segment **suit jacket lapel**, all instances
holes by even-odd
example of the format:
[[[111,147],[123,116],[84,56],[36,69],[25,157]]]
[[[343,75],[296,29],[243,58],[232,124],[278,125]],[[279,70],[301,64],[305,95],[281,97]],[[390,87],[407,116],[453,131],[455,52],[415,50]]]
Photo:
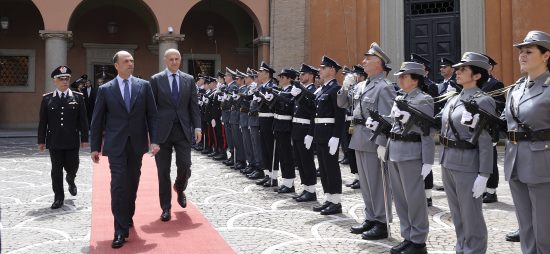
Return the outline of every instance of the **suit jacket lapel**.
[[[113,81],[112,85],[110,89],[111,91],[117,99],[123,108],[126,110],[126,106],[125,106],[124,102],[120,89],[117,79],[115,78]]]
[[[535,85],[527,90],[526,90],[521,98],[519,103],[520,105],[526,101],[531,99],[542,94],[544,90],[548,85],[544,84],[540,85]],[[525,83],[523,88],[524,90],[525,88]]]
[[[142,84],[137,79],[133,78],[132,77],[131,88],[132,88],[131,93],[130,109],[132,109],[136,101],[137,97],[137,96],[141,91]]]
[[[183,72],[179,71],[178,70],[179,78],[179,86],[178,84],[179,89],[178,106],[181,101],[182,101],[184,93],[186,87],[186,83],[184,83],[183,74]]]

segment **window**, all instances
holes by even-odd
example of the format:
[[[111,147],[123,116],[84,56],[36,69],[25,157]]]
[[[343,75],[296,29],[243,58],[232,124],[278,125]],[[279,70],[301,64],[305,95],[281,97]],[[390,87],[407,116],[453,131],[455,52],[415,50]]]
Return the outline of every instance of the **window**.
[[[0,49],[0,92],[35,92],[35,50],[19,49]]]

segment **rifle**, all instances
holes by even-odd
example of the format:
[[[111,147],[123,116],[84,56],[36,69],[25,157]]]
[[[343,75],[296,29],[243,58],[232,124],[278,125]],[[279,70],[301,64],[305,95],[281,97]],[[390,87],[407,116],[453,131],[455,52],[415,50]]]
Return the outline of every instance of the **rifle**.
[[[391,130],[392,125],[382,116],[379,114],[377,110],[375,110],[367,108],[369,115],[373,120],[378,122],[379,123],[377,128],[373,131],[373,135],[369,138],[370,141],[374,141],[378,135],[382,133],[383,134],[388,135]]]
[[[461,100],[466,110],[472,114],[472,115],[479,114],[479,121],[474,130],[474,135],[470,138],[469,142],[473,144],[477,144],[478,139],[483,129],[485,129],[491,132],[497,132],[501,130],[507,130],[507,123],[503,120],[481,108],[474,99],[468,100],[470,101]]]
[[[437,121],[432,117],[409,105],[408,101],[401,99],[394,99],[396,105],[400,110],[408,112],[411,115],[409,120],[403,126],[403,130],[402,135],[406,135],[410,130],[414,124],[418,125],[421,129],[423,136],[428,136],[430,133],[430,128],[437,126]]]

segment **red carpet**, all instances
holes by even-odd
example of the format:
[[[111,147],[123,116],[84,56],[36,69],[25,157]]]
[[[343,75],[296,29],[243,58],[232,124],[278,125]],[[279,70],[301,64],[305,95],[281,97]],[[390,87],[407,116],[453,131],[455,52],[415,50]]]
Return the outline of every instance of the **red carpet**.
[[[159,221],[161,210],[159,206],[158,191],[158,182],[155,163],[153,158],[147,153],[143,159],[142,173],[136,203],[136,212],[134,216],[134,227],[130,229],[130,236],[123,247],[115,250],[110,247],[114,235],[113,218],[110,205],[110,173],[107,157],[101,157],[99,164],[94,164],[93,169],[92,224],[91,228],[90,253],[194,253],[234,253],[230,246],[210,224],[195,206],[188,201],[187,207],[184,209],[179,206],[176,200],[177,195],[173,192],[172,209],[172,220],[168,222]]]

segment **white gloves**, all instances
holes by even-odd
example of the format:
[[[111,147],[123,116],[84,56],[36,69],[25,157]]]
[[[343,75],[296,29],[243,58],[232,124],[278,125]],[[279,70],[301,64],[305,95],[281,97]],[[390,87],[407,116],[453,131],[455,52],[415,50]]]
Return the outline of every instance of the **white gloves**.
[[[255,95],[253,95],[253,100],[259,103],[262,99],[260,98],[262,97],[258,97]]]
[[[378,146],[377,149],[377,153],[378,157],[381,161],[385,162],[386,149],[387,151],[386,147],[382,146]]]
[[[333,137],[332,136],[329,140],[328,144],[329,148],[329,154],[333,155],[336,154],[338,147],[339,142],[339,138]]]
[[[375,121],[370,117],[368,117],[365,123],[366,127],[371,130],[374,131],[376,130],[379,124],[379,122]]]
[[[216,123],[215,119],[212,119],[211,121],[211,125],[212,127],[216,127]]]
[[[395,118],[397,120],[404,124],[410,119],[410,113],[406,111],[402,111],[394,104],[389,115]]]
[[[486,189],[486,186],[488,179],[489,178],[481,175],[478,175],[477,178],[476,177],[472,190],[474,199],[475,198],[479,198],[484,193]]]
[[[308,151],[311,147],[312,141],[313,141],[313,137],[309,135],[306,135],[304,138],[304,144],[307,150],[308,148]]]
[[[218,101],[222,102],[226,100],[227,100],[227,94],[223,93],[222,95],[218,95]]]
[[[352,74],[347,74],[344,79],[342,89],[344,90],[348,90],[356,83],[355,76]]]
[[[238,100],[240,97],[241,96],[237,94],[233,94],[232,97],[234,100]]]
[[[203,98],[203,103],[206,104],[210,103],[209,102],[209,99],[206,97]]]
[[[272,101],[274,97],[274,95],[270,93],[269,93],[265,95],[265,99],[268,101]]]
[[[203,105],[203,101],[201,100],[199,100],[198,103],[201,107]]]
[[[432,164],[424,164],[423,163],[422,168],[421,174],[423,178],[424,180],[427,176],[432,170]]]
[[[471,113],[466,110],[464,110],[462,114],[461,123],[462,124],[471,128],[475,128],[479,120],[479,114],[472,115]]]
[[[293,86],[290,92],[292,96],[296,97],[298,95],[302,92],[302,90],[294,86]]]
[[[254,89],[249,89],[247,93],[249,96],[254,94]]]

